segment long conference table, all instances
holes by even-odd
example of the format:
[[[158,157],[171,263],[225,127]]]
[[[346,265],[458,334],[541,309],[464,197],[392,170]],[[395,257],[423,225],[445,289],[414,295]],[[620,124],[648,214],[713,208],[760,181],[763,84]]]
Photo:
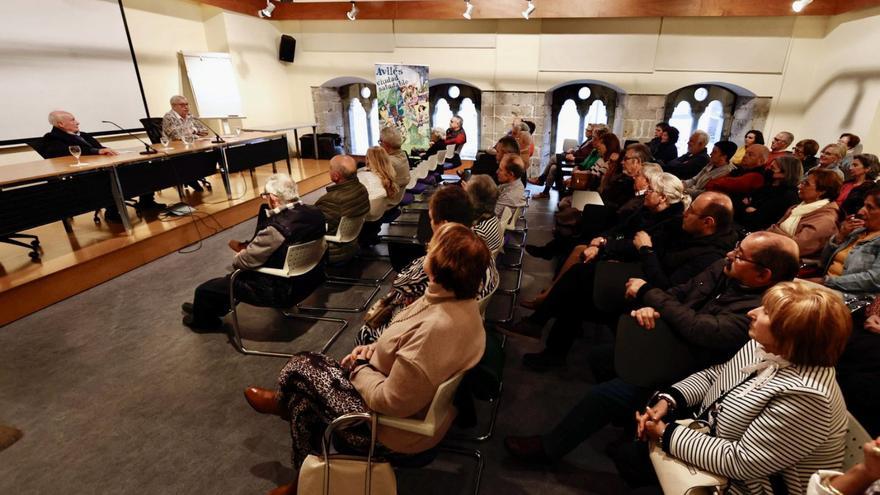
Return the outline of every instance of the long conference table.
[[[152,145],[159,153],[148,155],[138,154],[144,148],[119,150],[120,154],[112,156],[104,155],[81,156],[79,166],[71,156],[0,166],[0,236],[12,234],[110,206],[115,204],[127,234],[132,235],[131,222],[127,214],[125,199],[171,187],[180,188],[183,184],[214,174],[220,170],[228,199],[232,199],[230,180],[231,174],[271,163],[286,160],[289,174],[291,170],[286,134],[274,132],[244,132],[239,137],[224,137],[225,143],[214,143],[208,138],[199,139],[189,147],[178,141],[172,142],[167,149],[159,145]]]

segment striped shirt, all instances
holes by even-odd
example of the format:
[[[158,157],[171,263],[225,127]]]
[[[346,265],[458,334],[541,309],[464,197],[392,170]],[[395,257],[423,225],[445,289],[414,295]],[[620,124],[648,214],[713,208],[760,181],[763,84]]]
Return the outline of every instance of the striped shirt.
[[[698,467],[731,478],[730,494],[772,494],[771,476],[780,475],[790,495],[803,494],[813,473],[821,469],[838,469],[842,464],[847,423],[846,408],[836,381],[834,367],[791,365],[780,369],[761,386],[746,393],[742,393],[754,379],[741,369],[757,362],[755,341],[751,340],[730,360],[694,374],[674,385],[669,393],[678,400],[679,408],[695,406],[700,414],[725,392],[734,388],[719,404],[715,413],[708,415],[716,433],[712,436],[671,423],[664,435],[664,448],[672,455]]]

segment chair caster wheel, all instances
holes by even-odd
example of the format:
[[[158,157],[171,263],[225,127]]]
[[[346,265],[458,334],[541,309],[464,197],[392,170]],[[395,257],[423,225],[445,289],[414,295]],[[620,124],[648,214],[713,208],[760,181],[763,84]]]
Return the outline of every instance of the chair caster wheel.
[[[40,244],[39,240],[35,240],[37,239],[30,241],[30,245],[34,248],[39,248]]]
[[[31,252],[27,254],[31,259],[34,262],[39,262],[41,257],[39,253],[37,252]]]

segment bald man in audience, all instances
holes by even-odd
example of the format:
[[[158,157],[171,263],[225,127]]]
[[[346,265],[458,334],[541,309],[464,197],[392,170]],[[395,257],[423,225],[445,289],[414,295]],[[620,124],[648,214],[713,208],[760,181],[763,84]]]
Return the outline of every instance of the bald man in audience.
[[[104,146],[89,134],[80,130],[80,124],[72,113],[61,110],[50,112],[48,119],[52,126],[52,130],[43,136],[45,142],[40,154],[45,158],[50,158],[70,156],[69,146],[79,146],[82,155],[114,155],[119,154],[112,149]]]
[[[356,161],[349,155],[337,155],[330,159],[329,174],[333,185],[327,186],[326,193],[317,200],[315,204],[325,215],[328,235],[335,235],[342,216],[352,219],[362,218],[370,212],[369,194],[365,186],[359,181],[356,173],[357,169]],[[330,263],[335,264],[343,263],[350,260],[357,253],[357,243],[356,238],[353,242],[341,243],[330,242],[328,246]]]
[[[736,202],[749,195],[763,186],[765,181],[764,172],[770,150],[765,145],[753,144],[747,148],[740,165],[726,176],[709,181],[706,185],[705,190],[723,192],[729,195]]]
[[[520,156],[508,152],[501,161],[497,173],[497,177],[499,185],[498,190],[499,194],[495,209],[496,216],[501,217],[506,208],[513,209],[524,206],[526,203],[524,197],[524,186],[522,180],[525,170],[524,164]]]

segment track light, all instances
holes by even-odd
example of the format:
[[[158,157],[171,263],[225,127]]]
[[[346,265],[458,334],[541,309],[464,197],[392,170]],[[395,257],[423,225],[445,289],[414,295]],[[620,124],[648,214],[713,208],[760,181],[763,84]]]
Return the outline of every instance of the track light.
[[[800,13],[806,6],[810,4],[814,0],[795,0],[792,4],[792,10],[796,13]]]
[[[523,17],[528,21],[529,17],[534,11],[536,7],[534,5],[532,0],[528,0],[528,5],[525,10],[521,13]]]
[[[258,11],[258,16],[261,18],[271,18],[272,14],[276,7],[271,1],[272,0],[267,0],[267,6],[263,9]]]
[[[465,19],[470,20],[471,20],[472,16],[472,12],[474,7],[472,3],[468,0],[464,0],[466,5],[466,9],[464,13],[462,14]]]
[[[352,1],[351,4],[351,9],[350,11],[346,13],[346,17],[351,21],[355,21],[359,11],[354,1]]]

